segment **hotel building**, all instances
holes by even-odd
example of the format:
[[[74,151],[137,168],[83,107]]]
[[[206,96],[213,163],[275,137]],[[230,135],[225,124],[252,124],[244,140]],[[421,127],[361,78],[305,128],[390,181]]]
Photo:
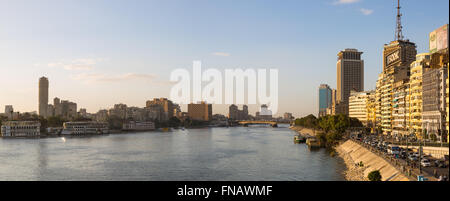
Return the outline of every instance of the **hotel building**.
[[[356,49],[346,49],[338,53],[337,70],[337,102],[336,104],[341,106],[336,106],[336,113],[348,114],[348,103],[351,90],[355,91],[360,92],[364,90],[364,62],[361,58],[362,52],[360,52]]]

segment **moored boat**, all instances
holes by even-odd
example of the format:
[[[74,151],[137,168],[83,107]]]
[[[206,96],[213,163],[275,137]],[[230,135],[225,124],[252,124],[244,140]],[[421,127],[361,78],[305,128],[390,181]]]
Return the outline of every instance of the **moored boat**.
[[[296,135],[295,137],[294,135],[294,143],[298,144],[303,143],[307,142],[306,141],[306,138],[300,135]]]
[[[318,140],[314,137],[309,137],[311,138],[307,138],[306,143],[309,147],[310,148],[320,148],[320,144]]]

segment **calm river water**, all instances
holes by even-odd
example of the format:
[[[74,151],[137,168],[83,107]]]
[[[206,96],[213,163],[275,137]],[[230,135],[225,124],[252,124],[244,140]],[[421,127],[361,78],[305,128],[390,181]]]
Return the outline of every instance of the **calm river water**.
[[[323,149],[319,151],[310,151],[305,144],[297,145],[293,143],[294,132],[285,127],[278,128],[264,127],[235,127],[231,128],[213,128],[177,130],[170,132],[154,132],[75,138],[11,139],[0,139],[0,180],[158,180],[238,181],[243,180],[284,181],[288,180],[315,181],[324,181],[345,180],[341,172],[345,169],[344,162],[339,158],[330,157]]]

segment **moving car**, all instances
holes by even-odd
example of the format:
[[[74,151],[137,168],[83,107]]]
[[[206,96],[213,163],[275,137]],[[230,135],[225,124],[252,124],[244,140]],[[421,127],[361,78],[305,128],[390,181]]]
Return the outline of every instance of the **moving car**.
[[[431,165],[430,160],[428,159],[422,159],[421,163],[422,167],[430,167]]]
[[[412,154],[408,156],[408,159],[411,161],[417,161],[418,159],[419,158]]]

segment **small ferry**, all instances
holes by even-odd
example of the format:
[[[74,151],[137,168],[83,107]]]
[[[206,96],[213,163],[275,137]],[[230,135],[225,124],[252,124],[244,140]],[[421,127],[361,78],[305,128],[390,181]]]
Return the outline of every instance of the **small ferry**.
[[[320,148],[320,144],[318,140],[316,138],[312,137],[311,137],[307,139],[306,142],[306,143],[309,147],[310,148]]]

